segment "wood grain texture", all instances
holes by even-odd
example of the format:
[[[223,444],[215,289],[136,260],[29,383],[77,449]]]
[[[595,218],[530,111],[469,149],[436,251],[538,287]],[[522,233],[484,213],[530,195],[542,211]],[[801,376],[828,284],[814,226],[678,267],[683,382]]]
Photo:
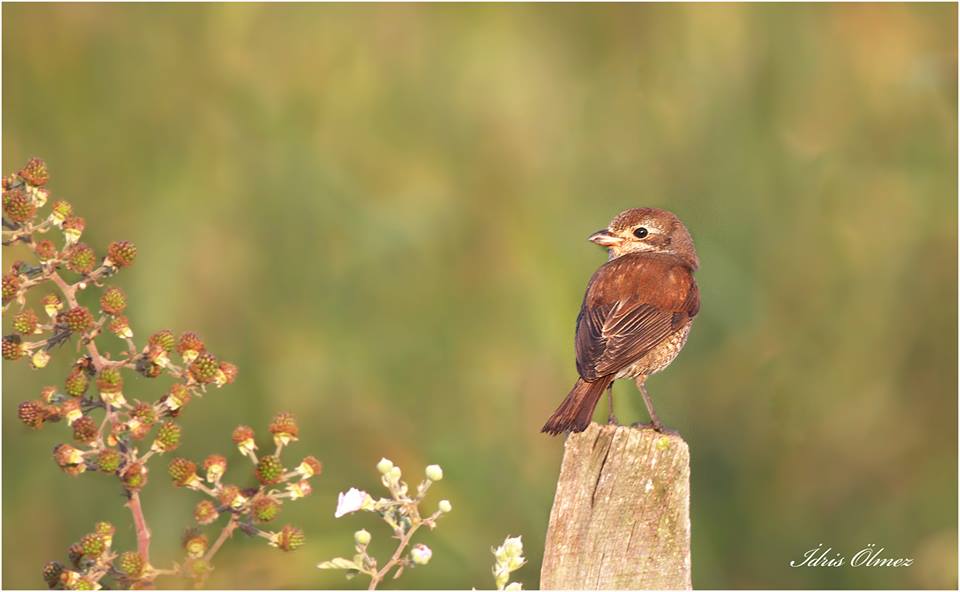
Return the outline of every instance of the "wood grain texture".
[[[571,434],[567,440],[548,530],[540,584],[541,589],[691,589],[689,497],[689,448],[679,435],[658,433],[651,429],[591,423],[584,432]]]

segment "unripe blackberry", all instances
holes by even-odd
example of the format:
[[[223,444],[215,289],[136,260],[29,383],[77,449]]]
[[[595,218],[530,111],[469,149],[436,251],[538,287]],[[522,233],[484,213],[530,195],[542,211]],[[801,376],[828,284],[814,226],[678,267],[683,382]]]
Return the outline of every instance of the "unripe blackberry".
[[[12,273],[3,275],[2,280],[2,303],[6,304],[15,298],[21,286],[21,281],[18,275]]]
[[[219,367],[218,363],[215,357],[208,352],[204,351],[199,354],[189,368],[190,373],[194,380],[201,384],[213,382],[216,378]]]
[[[110,448],[105,448],[98,454],[97,461],[97,467],[101,472],[110,473],[115,473],[119,468],[121,462],[122,456],[116,449]]]
[[[165,329],[157,332],[150,336],[148,340],[148,344],[153,347],[157,348],[167,353],[172,352],[176,345],[176,339],[172,331]]]
[[[18,223],[23,223],[32,219],[36,212],[36,206],[26,192],[19,188],[15,188],[3,193],[3,212],[12,221]]]
[[[257,478],[260,483],[264,485],[270,485],[279,483],[284,472],[284,468],[278,457],[271,455],[266,455],[259,459],[255,472]]]
[[[175,485],[179,487],[195,485],[199,480],[196,471],[196,464],[187,459],[178,457],[172,460],[168,468],[168,472],[173,480]]]
[[[81,538],[80,543],[84,556],[95,559],[102,555],[106,549],[106,544],[102,535],[95,533],[90,533]]]
[[[115,533],[116,529],[112,523],[104,521],[100,521],[95,524],[94,528],[94,532],[100,535],[104,538],[105,543],[108,548],[112,545],[112,538]]]
[[[206,473],[206,480],[211,483],[215,483],[220,480],[227,468],[227,461],[224,456],[217,454],[210,454],[204,461],[203,466]]]
[[[218,386],[228,385],[233,383],[236,379],[238,372],[237,366],[228,362],[220,362],[219,369],[216,379]]]
[[[73,332],[84,332],[92,326],[94,321],[92,313],[85,307],[81,306],[77,306],[57,315],[57,323],[64,325]]]
[[[85,275],[91,273],[98,262],[95,253],[89,246],[84,243],[77,243],[68,249],[65,254],[66,260],[65,264],[68,270],[77,273]]]
[[[141,424],[152,426],[157,420],[157,415],[156,410],[153,405],[145,402],[137,402],[134,406],[130,413],[131,417],[136,420]]]
[[[47,418],[48,413],[44,404],[40,401],[24,401],[18,407],[18,417],[25,425],[33,429],[39,429]]]
[[[35,253],[41,261],[46,261],[55,258],[57,254],[57,249],[52,241],[45,239],[36,243],[35,248]]]
[[[77,242],[81,236],[85,227],[85,221],[82,217],[76,216],[70,216],[65,219],[62,224],[62,228],[67,244],[72,244]]]
[[[261,523],[265,523],[274,520],[279,513],[280,509],[280,503],[276,500],[268,496],[259,496],[251,503],[251,512],[254,520]]]
[[[21,339],[19,335],[9,335],[2,338],[2,349],[0,349],[3,358],[7,360],[16,360],[21,358],[26,353],[23,347]]]
[[[127,304],[126,300],[126,296],[121,288],[114,286],[106,288],[102,294],[100,300],[100,306],[102,311],[111,315],[120,315],[125,309]]]
[[[75,368],[67,378],[65,382],[65,392],[69,395],[75,397],[80,397],[85,393],[89,385],[89,378],[85,371],[78,368]]]
[[[24,167],[17,173],[23,180],[32,185],[40,187],[45,185],[49,179],[49,175],[47,167],[44,161],[39,158],[35,157],[30,159]]]
[[[190,402],[192,396],[189,388],[181,383],[174,383],[171,387],[166,395],[162,399],[162,404],[172,412],[176,412]]]
[[[123,553],[118,556],[114,563],[117,570],[129,579],[139,579],[143,574],[145,565],[141,556],[136,552],[129,551]]]
[[[194,529],[188,529],[185,533],[182,540],[183,547],[189,557],[196,559],[202,557],[206,552],[208,544],[208,540],[206,536]]]
[[[185,562],[183,569],[184,574],[187,578],[203,582],[202,581],[207,578],[212,571],[212,568],[208,561],[207,561],[202,558],[195,558]]]
[[[296,469],[296,472],[301,475],[302,478],[306,479],[321,473],[322,469],[322,464],[318,459],[313,456],[306,456]]]
[[[64,566],[60,562],[54,561],[49,561],[44,567],[42,572],[44,581],[45,581],[50,589],[54,588],[60,582],[60,577],[64,570]]]
[[[128,339],[133,337],[133,333],[129,325],[127,317],[121,315],[116,317],[110,322],[109,327],[110,331],[118,337],[122,339]]]
[[[58,227],[62,227],[64,221],[72,215],[72,205],[68,202],[60,200],[53,203],[49,218],[54,225]]]
[[[184,362],[190,365],[199,353],[205,349],[204,343],[196,333],[192,332],[185,332],[180,337],[177,344],[177,350]]]
[[[139,461],[126,466],[120,475],[121,480],[126,488],[131,491],[135,491],[140,489],[146,485],[147,481],[147,472],[144,466]]]
[[[119,369],[115,367],[109,367],[102,370],[97,377],[97,386],[101,392],[110,393],[114,393],[122,391],[123,385],[123,378]]]
[[[128,241],[114,241],[108,247],[108,253],[105,263],[120,268],[126,267],[133,263],[136,256],[137,250],[134,244]]]
[[[219,516],[216,506],[209,500],[203,500],[197,504],[194,511],[194,518],[199,525],[208,525],[214,522]]]
[[[13,329],[18,333],[25,335],[29,335],[35,333],[39,323],[39,320],[35,312],[31,309],[27,308],[15,315],[13,319]]]
[[[94,441],[97,435],[98,429],[95,421],[90,416],[83,416],[73,422],[73,433],[74,439],[81,443],[88,444]]]
[[[236,427],[232,434],[232,440],[242,454],[246,456],[258,448],[257,447],[254,438],[254,431],[248,426],[243,425]]]
[[[291,525],[285,525],[279,533],[275,533],[274,537],[271,541],[271,544],[284,551],[292,551],[302,546],[305,542],[305,537],[302,530]]]
[[[41,303],[46,313],[51,319],[57,316],[57,314],[62,308],[63,304],[59,297],[55,294],[47,294],[41,299]]]
[[[179,425],[170,421],[161,424],[158,429],[152,448],[160,453],[175,450],[179,445],[181,433],[181,429]]]
[[[281,412],[275,416],[269,427],[270,432],[273,434],[276,445],[286,445],[292,441],[296,441],[299,433],[297,424],[292,414],[285,412]]]

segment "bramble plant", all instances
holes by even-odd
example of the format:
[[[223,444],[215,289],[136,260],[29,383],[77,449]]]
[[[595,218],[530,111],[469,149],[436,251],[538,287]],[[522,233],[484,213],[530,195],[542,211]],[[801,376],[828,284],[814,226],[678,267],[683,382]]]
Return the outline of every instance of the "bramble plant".
[[[262,530],[261,525],[275,520],[282,504],[311,494],[310,478],[320,473],[321,463],[309,455],[289,471],[279,459],[285,446],[298,439],[298,427],[292,416],[281,412],[270,425],[274,448],[272,453],[258,457],[252,429],[242,425],[233,432],[233,443],[252,464],[257,486],[248,488],[222,482],[227,463],[224,456],[210,454],[202,464],[203,479],[195,463],[182,457],[171,460],[167,471],[175,484],[210,496],[195,507],[196,525],[183,535],[184,560],[168,569],[156,569],[150,562],[151,537],[140,499],[140,492],[148,483],[149,461],[177,449],[182,431],[177,419],[185,407],[213,387],[229,386],[237,377],[237,366],[217,359],[195,332],[184,332],[178,337],[166,329],[153,333],[139,349],[125,312],[128,298],[120,288],[103,282],[134,262],[138,249],[129,241],[113,241],[102,257],[80,240],[86,223],[67,201],[55,201],[46,216],[38,214],[49,199],[47,166],[34,157],[19,172],[2,178],[3,246],[22,243],[37,257],[34,264],[17,260],[2,278],[2,305],[13,332],[2,338],[2,357],[8,361],[26,361],[35,369],[46,367],[55,349],[76,337],[79,354],[62,386],[45,386],[38,398],[20,403],[17,416],[33,430],[64,419],[75,441],[58,445],[53,454],[56,464],[70,476],[94,471],[116,478],[125,493],[137,536],[137,550],[118,553],[112,549],[114,525],[102,522],[69,549],[70,566],[51,561],[42,572],[50,588],[82,589],[148,587],[162,575],[182,575],[195,585],[202,585],[212,570],[211,559],[236,530],[265,538],[270,545],[289,552],[303,544],[303,532],[290,524],[277,530]],[[167,393],[154,402],[128,400],[125,376],[135,373],[152,380],[164,374],[174,380]],[[80,293],[101,289],[97,314],[77,301]],[[114,357],[99,340],[108,332],[119,338],[126,348]],[[211,546],[201,527],[214,524],[223,514],[227,516],[217,539]],[[46,321],[33,308],[38,305],[46,316]],[[53,289],[40,296],[36,288]]]
[[[411,496],[407,483],[401,480],[402,470],[388,459],[382,458],[377,465],[383,486],[388,490],[390,496],[376,499],[366,492],[353,488],[339,495],[335,518],[360,510],[377,513],[392,531],[398,543],[391,557],[381,564],[367,552],[372,536],[367,530],[359,530],[354,533],[355,553],[352,559],[336,558],[318,564],[319,569],[344,569],[348,580],[361,574],[370,577],[368,589],[373,590],[393,571],[393,579],[398,578],[405,569],[426,565],[432,557],[432,550],[424,544],[418,544],[407,550],[415,533],[422,525],[434,530],[439,518],[453,509],[448,500],[440,500],[435,511],[425,518],[421,516],[420,506],[432,484],[443,479],[443,471],[439,465],[431,465],[425,468],[425,478],[417,487],[416,494]]]

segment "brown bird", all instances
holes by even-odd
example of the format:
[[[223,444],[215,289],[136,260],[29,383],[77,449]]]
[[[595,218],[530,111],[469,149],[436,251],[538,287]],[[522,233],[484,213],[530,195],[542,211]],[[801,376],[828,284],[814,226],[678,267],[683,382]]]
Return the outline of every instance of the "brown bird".
[[[597,403],[606,389],[609,397],[609,420],[614,423],[612,388],[614,380],[633,377],[642,396],[654,428],[662,432],[662,425],[656,414],[644,384],[647,377],[666,368],[674,359],[686,343],[693,320],[699,309],[699,293],[693,275],[699,264],[691,236],[681,221],[671,212],[653,208],[628,209],[615,217],[606,229],[594,233],[588,240],[608,249],[609,259],[590,279],[578,318],[575,342],[577,367],[580,379],[541,430],[554,435],[569,431],[582,432],[590,422]]]

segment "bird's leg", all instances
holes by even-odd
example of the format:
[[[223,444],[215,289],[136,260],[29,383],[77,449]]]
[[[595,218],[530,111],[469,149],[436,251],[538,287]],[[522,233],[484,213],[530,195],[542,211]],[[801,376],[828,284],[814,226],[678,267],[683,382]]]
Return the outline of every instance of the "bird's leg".
[[[645,383],[646,376],[641,375],[636,380],[636,385],[641,394],[651,420],[653,429],[659,432],[663,432],[663,426],[656,414],[650,398],[646,390]]]
[[[613,390],[613,382],[607,387],[608,405],[609,410],[608,419],[608,424],[618,425],[618,422],[614,414],[614,406],[612,388]]]

